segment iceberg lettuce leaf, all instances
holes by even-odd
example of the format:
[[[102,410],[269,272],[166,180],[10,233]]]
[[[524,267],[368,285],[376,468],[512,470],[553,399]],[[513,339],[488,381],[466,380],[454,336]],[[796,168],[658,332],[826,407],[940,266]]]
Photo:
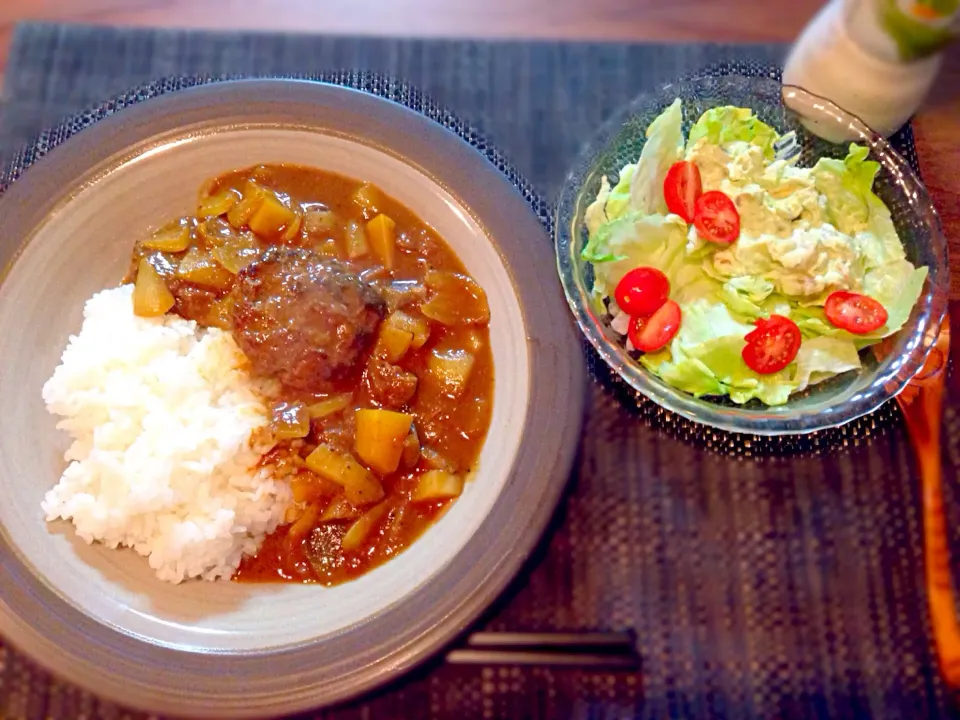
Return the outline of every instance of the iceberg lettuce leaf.
[[[682,129],[682,109],[681,100],[677,99],[651,123],[646,133],[646,139],[630,187],[630,208],[636,211],[666,215],[668,211],[664,197],[663,186],[666,175],[671,165],[683,159],[684,147],[684,139]]]
[[[674,278],[670,276],[670,268],[681,269],[684,264],[682,258],[686,241],[686,224],[678,216],[649,215],[639,212],[632,212],[601,225],[583,250],[582,255],[584,259],[594,264],[595,283],[593,292],[601,296],[612,290],[620,280],[629,270],[642,265],[654,266],[663,269],[674,284]]]
[[[810,385],[841,373],[861,367],[857,348],[852,339],[818,336],[803,341],[795,361],[797,370],[792,380],[796,383],[796,391],[801,391]]]
[[[774,129],[757,118],[751,109],[731,106],[713,108],[704,112],[690,131],[687,145],[689,149],[702,138],[707,138],[707,141],[722,147],[733,142],[745,142],[761,147],[767,160],[773,160],[775,152],[773,146],[779,135]]]
[[[868,160],[869,148],[852,143],[844,160],[821,158],[814,167],[812,172],[817,190],[826,198],[827,216],[831,224],[842,232],[853,237],[864,257],[864,268],[868,269],[904,258],[903,248],[893,223],[889,209],[873,191],[873,184],[880,167],[879,162]]]

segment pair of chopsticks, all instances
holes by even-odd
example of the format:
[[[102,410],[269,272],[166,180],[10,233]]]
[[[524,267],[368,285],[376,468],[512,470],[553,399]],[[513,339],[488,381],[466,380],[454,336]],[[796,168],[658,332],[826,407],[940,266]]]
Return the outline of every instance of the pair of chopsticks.
[[[464,645],[449,652],[446,657],[447,663],[459,665],[501,665],[548,666],[581,669],[630,671],[639,669],[640,661],[633,632],[568,633],[476,632],[468,636]]]

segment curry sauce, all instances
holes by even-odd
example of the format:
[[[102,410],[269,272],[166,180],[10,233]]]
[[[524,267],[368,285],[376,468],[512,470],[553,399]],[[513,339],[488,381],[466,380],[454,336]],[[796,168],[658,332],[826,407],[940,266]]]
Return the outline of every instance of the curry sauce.
[[[473,473],[491,421],[494,377],[486,296],[448,245],[410,210],[374,186],[325,171],[290,165],[268,165],[226,174],[203,185],[196,215],[176,220],[136,246],[128,278],[135,282],[134,303],[140,315],[174,312],[203,326],[229,329],[251,364],[251,373],[263,386],[274,420],[254,442],[265,449],[260,465],[276,477],[288,480],[294,497],[284,524],[268,537],[257,554],[244,559],[234,579],[243,582],[285,581],[334,584],[359,576],[405,549],[429,527],[459,495]]]

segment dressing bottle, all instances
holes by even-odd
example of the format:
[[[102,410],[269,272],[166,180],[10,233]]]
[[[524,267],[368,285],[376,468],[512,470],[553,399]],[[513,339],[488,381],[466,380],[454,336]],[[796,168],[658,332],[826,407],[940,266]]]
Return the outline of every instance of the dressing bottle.
[[[906,123],[919,107],[931,88],[941,63],[941,51],[955,36],[960,0],[830,0],[799,36],[791,50],[784,68],[783,81],[825,98],[858,117],[882,136],[890,136]]]

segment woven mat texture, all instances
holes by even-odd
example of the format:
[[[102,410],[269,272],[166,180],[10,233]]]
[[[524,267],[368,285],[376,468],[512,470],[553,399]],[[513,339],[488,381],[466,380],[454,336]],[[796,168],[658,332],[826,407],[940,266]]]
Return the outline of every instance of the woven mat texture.
[[[568,496],[528,569],[481,623],[486,629],[539,630],[635,629],[644,667],[636,674],[512,668],[452,668],[434,662],[391,688],[336,710],[303,716],[337,718],[833,718],[842,717],[919,718],[952,716],[951,703],[936,673],[925,606],[918,480],[899,414],[891,403],[866,422],[804,443],[771,448],[699,429],[648,407],[635,408],[599,373],[590,393],[586,431]],[[719,63],[752,69],[779,63],[785,49],[776,45],[657,45],[433,41],[92,28],[28,23],[16,30],[0,108],[0,156],[13,163],[12,174],[85,125],[132,102],[198,81],[186,77],[319,75],[395,98],[443,122],[488,154],[526,193],[544,220],[583,141],[612,111],[642,90]],[[52,678],[14,649],[0,645],[0,719],[79,718],[95,719],[145,718]],[[960,465],[960,421],[951,406],[946,419],[945,477],[952,482]],[[960,527],[960,499],[948,481],[948,504],[952,527]],[[910,130],[896,138],[900,150],[916,164]],[[421,89],[420,93],[356,71],[380,73]],[[960,389],[953,381],[947,405],[958,405]]]

